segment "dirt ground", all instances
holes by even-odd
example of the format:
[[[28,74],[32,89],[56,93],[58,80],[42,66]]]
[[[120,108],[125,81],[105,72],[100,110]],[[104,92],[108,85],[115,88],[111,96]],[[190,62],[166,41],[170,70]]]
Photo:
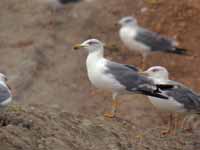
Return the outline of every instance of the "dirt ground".
[[[0,116],[9,123],[2,123],[0,130],[1,134],[0,138],[5,140],[1,140],[2,150],[29,149],[56,149],[60,150],[65,149],[81,149],[82,145],[80,139],[76,139],[71,146],[69,141],[72,137],[68,136],[68,129],[65,122],[70,122],[70,116],[73,116],[82,122],[83,118],[86,118],[96,125],[100,122],[104,125],[103,128],[113,129],[119,138],[115,142],[122,137],[122,143],[126,142],[124,147],[104,147],[100,149],[134,149],[144,150],[148,149],[153,150],[192,150],[200,148],[200,138],[198,132],[188,133],[181,132],[174,136],[162,139],[159,135],[160,129],[166,126],[160,116],[160,112],[153,107],[144,96],[138,95],[130,95],[120,97],[121,106],[118,112],[118,119],[109,122],[99,118],[104,112],[109,110],[111,105],[111,94],[96,89],[89,83],[86,72],[85,61],[87,55],[85,51],[73,51],[72,46],[85,40],[91,37],[98,38],[108,44],[117,46],[117,50],[107,50],[105,55],[109,58],[118,62],[132,64],[139,67],[141,60],[139,56],[128,51],[122,44],[118,36],[118,28],[115,24],[122,16],[131,15],[135,16],[141,25],[158,32],[176,38],[182,47],[186,48],[195,57],[183,57],[167,54],[165,55],[157,53],[148,57],[148,66],[159,65],[166,66],[171,74],[171,78],[179,81],[189,86],[198,92],[200,89],[200,69],[198,66],[200,63],[200,53],[198,45],[200,41],[200,2],[197,0],[159,0],[152,4],[149,0],[96,0],[67,5],[64,11],[56,12],[53,17],[46,4],[39,0],[2,0],[0,4],[0,17],[1,21],[0,28],[0,72],[6,73],[10,79],[10,83],[13,88],[13,92],[16,105],[21,107],[20,109],[7,111]],[[52,138],[52,132],[57,135],[54,138],[58,139],[57,144],[39,144],[44,139]],[[56,114],[56,119],[51,120],[47,117],[52,114]],[[122,135],[117,133],[119,128],[123,128]],[[167,119],[167,114],[162,114],[165,123]],[[26,126],[28,120],[28,124],[35,124],[33,128]],[[92,149],[88,143],[83,149]],[[91,132],[86,132],[83,136],[89,136]],[[49,129],[36,129],[35,127],[40,128],[43,126]],[[66,111],[66,117],[59,115]],[[127,122],[128,126],[123,127],[123,122]],[[90,141],[92,137],[88,137],[86,141]],[[100,145],[109,141],[104,140]],[[49,24],[53,20],[55,25]],[[25,122],[25,127],[20,124]],[[48,119],[44,120],[45,114]],[[27,142],[23,137],[29,139]],[[101,132],[97,132],[100,137]],[[40,142],[34,140],[38,138]],[[18,140],[13,144],[13,140]],[[78,146],[74,148],[73,144]],[[113,136],[108,133],[111,138]],[[32,107],[37,108],[32,110]]]

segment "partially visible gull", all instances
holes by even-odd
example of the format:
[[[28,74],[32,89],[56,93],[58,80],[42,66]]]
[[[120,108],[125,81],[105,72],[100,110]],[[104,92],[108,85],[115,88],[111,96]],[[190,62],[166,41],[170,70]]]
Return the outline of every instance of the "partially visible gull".
[[[149,53],[154,52],[161,52],[172,53],[182,55],[186,55],[186,50],[181,48],[176,47],[178,46],[177,42],[173,39],[163,36],[155,32],[153,32],[147,29],[143,28],[138,25],[137,21],[134,17],[128,16],[129,17],[124,17],[118,22],[121,26],[121,27],[119,31],[119,35],[122,41],[126,47],[133,51],[138,52],[142,55],[142,64],[144,68],[145,60],[146,58]]]
[[[76,3],[83,1],[84,0],[39,0],[42,2],[46,4],[50,10],[51,15],[51,19],[50,23],[54,29],[56,23],[56,19],[57,15],[56,14],[61,11],[64,10],[64,9],[67,4]]]
[[[191,90],[191,89],[180,83],[169,79],[169,74],[166,68],[160,66],[156,66],[150,68],[142,73],[140,73],[147,77],[148,77],[153,80],[156,84],[163,84],[172,85],[173,87],[174,88],[166,89],[162,89],[160,90],[161,94],[166,96],[169,99],[157,98],[149,96],[149,98],[152,104],[156,107],[161,110],[166,111],[173,113],[173,112],[180,113],[185,113],[183,112],[192,113],[200,113],[200,95]],[[173,131],[172,127],[177,127],[177,123],[176,120],[174,126],[172,122],[173,118],[172,113],[170,117],[169,128],[165,133],[170,133]]]
[[[45,1],[51,8],[51,9],[55,10],[55,11],[60,9],[65,8],[63,7],[67,4],[80,2],[82,0],[42,0]]]
[[[6,81],[7,83],[7,78],[4,74],[0,73],[0,107],[4,107],[8,105],[12,100],[12,96],[10,88],[7,84]]]
[[[159,88],[166,88],[163,86],[155,85],[151,80],[138,74],[138,69],[133,66],[128,65],[124,64],[120,64],[115,62],[113,62],[104,58],[104,44],[100,41],[96,39],[90,39],[74,47],[74,49],[78,49],[83,48],[87,50],[89,54],[88,54],[86,62],[87,71],[89,79],[94,86],[101,89],[107,90],[112,92],[112,111],[109,113],[107,113],[103,116],[111,118],[115,116],[115,114],[117,106],[117,102],[116,97],[119,95],[128,93],[131,94],[140,94],[153,96],[162,98],[166,97],[159,94]]]

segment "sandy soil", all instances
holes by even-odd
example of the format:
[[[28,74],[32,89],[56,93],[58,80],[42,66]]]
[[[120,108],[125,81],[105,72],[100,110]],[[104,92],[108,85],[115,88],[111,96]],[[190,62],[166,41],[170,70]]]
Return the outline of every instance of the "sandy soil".
[[[138,55],[131,53],[122,45],[117,34],[119,28],[114,25],[122,16],[129,15],[133,15],[137,17],[140,24],[150,29],[176,38],[179,42],[181,47],[187,48],[195,57],[183,57],[172,55],[168,55],[156,54],[148,57],[148,66],[157,65],[163,65],[169,69],[172,78],[184,83],[197,91],[200,89],[199,65],[200,61],[197,56],[200,55],[198,48],[198,43],[200,40],[200,32],[199,28],[200,20],[200,3],[196,0],[184,0],[180,1],[168,0],[169,1],[160,0],[153,4],[140,0],[95,0],[91,2],[84,2],[67,5],[64,11],[56,13],[53,17],[45,4],[38,0],[18,0],[12,1],[2,0],[0,4],[0,17],[1,21],[0,28],[0,61],[1,67],[0,71],[6,73],[10,79],[10,83],[13,87],[16,103],[22,107],[27,109],[36,104],[42,112],[43,108],[47,114],[52,112],[54,107],[64,110],[72,114],[84,114],[84,117],[92,119],[102,115],[106,111],[110,109],[111,101],[110,93],[108,93],[94,89],[87,79],[85,64],[86,52],[82,51],[76,52],[71,49],[73,45],[91,37],[98,38],[111,45],[116,45],[118,49],[111,51],[106,51],[106,56],[116,61],[140,66],[140,58]],[[196,147],[200,147],[199,138],[196,134],[179,133],[180,135],[164,140],[158,136],[161,127],[165,126],[162,120],[159,116],[160,112],[156,110],[150,105],[145,97],[138,95],[120,97],[121,102],[121,106],[118,113],[118,117],[129,122],[134,128],[132,129],[131,142],[139,149],[168,149],[166,150],[179,149],[192,150]],[[18,113],[24,117],[29,117],[28,113]],[[136,138],[138,134],[143,135],[141,141]],[[55,26],[49,24],[55,18]],[[23,134],[20,127],[18,134]],[[11,132],[7,128],[5,132]],[[62,120],[69,118],[58,118]],[[166,121],[166,114],[163,114]],[[2,131],[6,135],[3,127]],[[12,150],[17,148],[13,148],[11,143]],[[64,141],[66,148],[68,147]]]

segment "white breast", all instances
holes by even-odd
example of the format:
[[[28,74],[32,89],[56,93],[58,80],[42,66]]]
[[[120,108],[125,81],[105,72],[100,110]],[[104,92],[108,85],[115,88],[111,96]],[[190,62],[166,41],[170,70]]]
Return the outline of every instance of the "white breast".
[[[112,75],[106,74],[105,73],[106,69],[107,69],[105,65],[106,63],[106,59],[103,58],[99,59],[92,57],[92,54],[90,54],[87,59],[86,66],[87,64],[87,71],[89,79],[94,86],[101,89],[113,91],[117,91],[125,88],[124,87],[112,77]]]
[[[132,27],[134,28],[126,27],[122,27],[119,32],[120,37],[125,46],[131,50],[135,51],[136,52],[143,53],[141,54],[146,53],[147,53],[151,50],[148,47],[140,43],[135,40],[134,41],[134,37],[135,37],[137,33],[136,28]]]

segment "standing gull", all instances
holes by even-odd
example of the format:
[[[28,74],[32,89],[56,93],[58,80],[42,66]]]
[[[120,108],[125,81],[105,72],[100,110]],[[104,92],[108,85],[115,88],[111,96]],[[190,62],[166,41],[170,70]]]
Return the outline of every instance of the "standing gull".
[[[4,74],[0,73],[0,107],[4,107],[8,105],[12,100],[12,96],[11,93],[10,88],[7,84],[6,81],[7,83],[7,78]]]
[[[78,49],[83,48],[87,50],[89,54],[88,54],[86,62],[87,71],[89,79],[94,86],[101,89],[107,90],[112,92],[112,111],[109,113],[107,113],[103,116],[111,118],[115,116],[115,114],[117,107],[117,102],[116,97],[119,95],[129,93],[135,94],[133,93],[147,95],[163,98],[165,98],[165,96],[160,95],[159,92],[159,88],[167,88],[163,86],[156,85],[149,79],[138,74],[138,69],[133,66],[122,64],[116,63],[108,60],[104,58],[104,44],[100,41],[96,39],[90,39],[74,47],[74,49]]]
[[[119,35],[121,39],[125,46],[131,50],[135,51],[141,54],[142,56],[142,65],[144,68],[146,58],[149,53],[154,52],[160,52],[173,53],[181,55],[186,55],[186,50],[181,48],[176,47],[178,46],[177,42],[173,39],[160,35],[158,33],[150,31],[147,29],[143,28],[139,26],[136,19],[130,16],[127,17],[123,17],[118,23],[122,26],[121,27],[119,31]]]
[[[156,84],[163,84],[172,85],[173,88],[167,89],[162,89],[160,90],[161,94],[169,98],[167,99],[157,98],[149,96],[149,98],[152,104],[159,109],[164,111],[180,113],[188,112],[189,113],[200,113],[200,96],[189,88],[180,83],[179,83],[175,81],[169,80],[169,74],[166,68],[160,66],[156,66],[150,68],[142,73],[140,73],[148,77],[153,80]],[[174,131],[176,131],[177,124],[176,119],[174,125],[173,124],[173,117],[171,113],[170,118],[169,125],[169,129],[165,132],[163,133],[172,133],[173,129],[174,126]]]

